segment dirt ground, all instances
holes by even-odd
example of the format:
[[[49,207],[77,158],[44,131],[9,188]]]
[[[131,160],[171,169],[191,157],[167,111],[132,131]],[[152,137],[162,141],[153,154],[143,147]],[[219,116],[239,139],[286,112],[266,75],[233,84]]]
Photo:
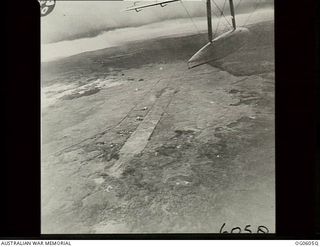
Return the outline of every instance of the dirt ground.
[[[217,233],[222,229],[229,232],[236,227],[240,227],[243,233],[246,226],[253,232],[275,232],[275,168],[273,23],[269,22],[250,27],[253,41],[236,53],[211,65],[205,65],[188,70],[185,58],[192,54],[203,44],[203,36],[197,37],[198,42],[191,36],[165,40],[153,43],[152,47],[146,48],[146,42],[136,43],[130,46],[87,53],[59,61],[43,64],[42,97],[42,233],[183,233],[196,232]]]

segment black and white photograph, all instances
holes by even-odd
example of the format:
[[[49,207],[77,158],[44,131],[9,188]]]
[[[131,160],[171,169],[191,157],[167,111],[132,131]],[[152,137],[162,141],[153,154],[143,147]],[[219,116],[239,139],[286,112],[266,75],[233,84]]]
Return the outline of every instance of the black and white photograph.
[[[155,233],[248,233],[271,234],[276,232],[275,185],[275,93],[274,0],[191,0],[89,1],[45,0],[39,2],[41,11],[41,234],[129,234]]]

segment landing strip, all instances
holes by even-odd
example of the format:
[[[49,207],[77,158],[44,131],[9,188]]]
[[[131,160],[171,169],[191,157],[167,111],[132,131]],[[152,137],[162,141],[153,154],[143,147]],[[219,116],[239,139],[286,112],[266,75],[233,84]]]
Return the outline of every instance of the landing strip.
[[[142,61],[136,57],[121,56],[121,69],[108,66],[108,51],[100,51],[73,57],[50,65],[54,67],[43,85],[42,135],[42,233],[111,233],[200,232],[217,233],[222,229],[229,232],[236,227],[243,229],[249,224],[252,232],[259,230],[275,232],[275,217],[274,83],[273,58],[263,54],[272,54],[273,48],[266,38],[271,34],[267,33],[259,40],[259,45],[211,66],[206,64],[188,71],[184,58],[173,58],[175,53],[169,54],[160,53],[159,57],[170,56],[168,61],[149,62],[147,57],[144,64],[129,66],[127,61]]]

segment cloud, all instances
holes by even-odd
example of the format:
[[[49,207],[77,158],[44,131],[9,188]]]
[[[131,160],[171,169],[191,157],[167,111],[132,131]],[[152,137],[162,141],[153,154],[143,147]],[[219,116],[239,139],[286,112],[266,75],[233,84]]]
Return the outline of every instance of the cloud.
[[[64,1],[58,0],[52,13],[41,19],[41,40],[43,44],[69,40],[73,40],[88,37],[94,37],[104,32],[127,27],[136,27],[171,19],[189,18],[189,15],[193,17],[206,16],[205,0],[199,0],[195,1],[185,0],[181,2],[176,2],[169,4],[163,8],[159,6],[149,8],[139,12],[132,11],[128,12],[123,10],[128,7],[133,5],[133,1]],[[234,0],[234,5],[237,6],[239,1],[242,1],[237,9],[238,13],[242,13],[248,11],[254,7],[256,0]],[[260,0],[262,6],[268,5],[273,6],[273,0]],[[226,0],[214,0],[222,8]],[[139,1],[139,5],[150,1]],[[213,10],[218,13],[217,9],[213,4]],[[226,3],[225,9],[228,10],[228,3]]]
[[[122,45],[128,42],[135,41],[160,38],[166,36],[179,36],[191,34],[195,34],[198,32],[207,32],[207,23],[205,17],[195,17],[192,23],[190,20],[181,18],[152,23],[140,26],[120,28],[104,32],[97,36],[93,37],[82,38],[74,40],[66,40],[54,43],[44,44],[41,46],[42,52],[42,56],[41,60],[44,62],[74,55],[84,52]],[[273,20],[273,10],[264,9],[257,11],[254,15],[246,14],[237,14],[237,21],[238,25],[249,24],[262,21]],[[220,31],[229,24],[222,18],[220,20]],[[213,19],[213,27],[217,26],[218,19]]]

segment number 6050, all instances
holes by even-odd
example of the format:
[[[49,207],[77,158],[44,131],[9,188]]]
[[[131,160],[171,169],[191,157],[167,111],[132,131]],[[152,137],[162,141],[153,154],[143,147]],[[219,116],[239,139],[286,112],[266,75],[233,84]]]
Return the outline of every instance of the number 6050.
[[[240,227],[233,227],[230,232],[224,230],[226,223],[225,223],[221,226],[219,234],[220,233],[263,233],[269,233],[269,229],[265,226],[261,225],[259,226],[254,230],[252,230],[251,225],[246,225],[243,229]]]

